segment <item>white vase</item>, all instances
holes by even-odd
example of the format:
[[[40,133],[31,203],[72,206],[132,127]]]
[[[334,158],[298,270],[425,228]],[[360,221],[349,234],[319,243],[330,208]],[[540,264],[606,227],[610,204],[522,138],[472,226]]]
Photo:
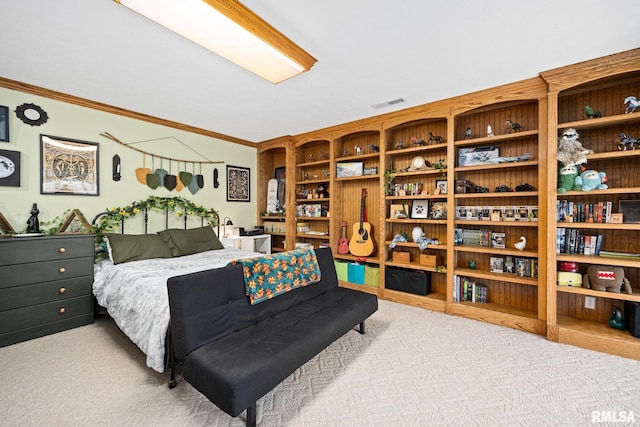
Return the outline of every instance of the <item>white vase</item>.
[[[418,226],[417,226],[412,229],[412,238],[413,242],[416,242],[425,235],[422,228]]]

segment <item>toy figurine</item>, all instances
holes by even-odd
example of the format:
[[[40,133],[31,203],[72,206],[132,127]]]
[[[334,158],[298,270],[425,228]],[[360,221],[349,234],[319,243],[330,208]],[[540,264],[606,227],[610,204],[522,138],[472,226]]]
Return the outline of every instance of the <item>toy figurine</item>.
[[[578,165],[587,163],[586,154],[593,154],[593,150],[585,148],[578,139],[579,135],[575,128],[569,128],[564,130],[558,140],[557,159],[563,166]]]
[[[494,133],[493,133],[491,125],[488,125],[487,128],[487,137],[493,137],[494,135]]]
[[[443,138],[441,136],[437,136],[435,135],[431,132],[429,132],[429,138],[428,142],[429,144],[434,143],[441,143],[443,142]]]
[[[357,145],[354,147],[356,155],[361,155],[362,153],[362,148],[358,145]]]
[[[622,312],[620,308],[614,306],[612,309],[611,315],[609,318],[609,324],[612,328],[621,330],[625,330],[626,328],[626,322],[622,317]]]
[[[403,142],[401,138],[396,144],[395,147],[395,149],[402,149],[403,147]]]
[[[37,203],[33,203],[33,205],[31,211],[30,210],[31,215],[27,222],[27,228],[26,232],[29,233],[40,233],[39,222],[37,215],[39,214],[39,210],[37,207]]]
[[[380,151],[380,147],[376,145],[372,144],[368,144],[368,146],[371,151],[371,153],[378,152]]]
[[[513,122],[509,119],[508,118],[505,122],[505,126],[506,128],[509,133],[514,132],[520,131],[522,130],[522,126],[519,123]]]
[[[607,176],[605,172],[598,172],[594,170],[584,170],[580,175],[575,178],[574,188],[575,190],[588,191],[595,190],[593,189],[603,190],[608,188],[607,181]]]
[[[423,140],[425,139],[418,139],[418,138],[414,136],[411,140],[414,147],[419,146],[425,146],[426,144],[427,143]]]
[[[636,109],[636,108],[640,107],[640,101],[634,96],[629,96],[624,100],[624,104],[628,104],[625,110],[625,113],[633,113]]]
[[[627,151],[625,150],[630,149],[635,150],[636,147],[640,146],[640,139],[636,137],[634,138],[628,136],[623,132],[619,133],[620,138],[620,142],[617,149]]]
[[[592,108],[588,105],[585,105],[584,110],[585,110],[585,114],[589,120],[590,119],[602,117],[602,115],[600,111]]]
[[[465,139],[470,139],[471,137],[471,128],[469,127],[467,127],[465,133]]]

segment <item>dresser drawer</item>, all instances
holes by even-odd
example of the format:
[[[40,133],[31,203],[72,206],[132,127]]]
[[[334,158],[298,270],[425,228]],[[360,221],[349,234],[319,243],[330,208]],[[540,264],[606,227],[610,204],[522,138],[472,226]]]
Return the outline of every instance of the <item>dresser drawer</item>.
[[[20,264],[71,258],[84,257],[88,255],[93,256],[94,252],[94,235],[81,235],[79,236],[60,236],[25,238],[0,239],[0,265]]]
[[[92,314],[86,314],[58,321],[6,333],[0,333],[0,347],[11,345],[20,342],[40,337],[62,331],[81,326],[93,323],[94,319]]]
[[[24,329],[35,327],[46,323],[62,321],[79,316],[89,315],[93,316],[93,299],[91,295],[87,295],[54,302],[46,303],[0,312],[0,334],[3,334]]]
[[[0,266],[0,277],[3,279],[0,282],[0,288],[4,288],[49,281],[56,281],[65,280],[71,278],[86,276],[93,276],[93,258],[85,257],[83,258],[65,259],[53,261],[40,262],[28,264],[21,264]]]
[[[6,288],[0,288],[0,311],[8,310],[27,306],[37,304],[62,300],[79,296],[90,295],[92,290],[92,276],[85,276],[62,281],[57,281]]]

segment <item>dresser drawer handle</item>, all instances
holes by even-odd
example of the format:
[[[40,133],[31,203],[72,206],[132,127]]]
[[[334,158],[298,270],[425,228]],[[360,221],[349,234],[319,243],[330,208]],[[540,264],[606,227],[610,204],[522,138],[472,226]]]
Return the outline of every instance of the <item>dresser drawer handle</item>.
[[[62,287],[59,290],[59,294],[64,294],[66,292],[66,288]]]
[[[67,270],[63,267],[60,267],[59,269],[59,273],[65,273],[66,271]]]
[[[59,310],[59,314],[64,314],[66,310],[65,307],[61,307]]]
[[[67,250],[63,247],[62,247],[58,249],[59,253],[65,253],[66,251]]]

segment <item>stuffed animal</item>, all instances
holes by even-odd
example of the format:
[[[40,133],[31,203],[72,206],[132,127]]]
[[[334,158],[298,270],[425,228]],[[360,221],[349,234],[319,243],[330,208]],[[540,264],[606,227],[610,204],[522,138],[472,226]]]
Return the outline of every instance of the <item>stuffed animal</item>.
[[[570,166],[565,166],[559,170],[558,181],[558,193],[564,193],[568,191],[572,190],[575,184],[575,180],[579,175],[577,167],[574,165],[568,165]]]
[[[317,188],[317,194],[319,198],[329,198],[329,194],[327,190],[325,185],[320,184]]]
[[[584,287],[600,291],[606,291],[614,293],[620,293],[624,285],[625,293],[632,294],[632,289],[629,280],[625,277],[624,270],[622,267],[600,265],[592,265],[588,267],[587,272],[583,278],[583,285]]]
[[[431,204],[430,212],[432,220],[433,219],[446,219],[447,217],[447,207],[445,202],[435,202]]]
[[[584,170],[580,175],[575,178],[574,185],[574,189],[577,190],[588,191],[596,189],[602,190],[608,188],[607,181],[607,176],[605,172],[598,172],[594,170]]]
[[[564,130],[558,140],[558,146],[557,159],[563,166],[578,165],[587,163],[586,154],[592,154],[594,150],[586,149],[578,139],[579,135],[577,131],[573,128],[569,128]]]

